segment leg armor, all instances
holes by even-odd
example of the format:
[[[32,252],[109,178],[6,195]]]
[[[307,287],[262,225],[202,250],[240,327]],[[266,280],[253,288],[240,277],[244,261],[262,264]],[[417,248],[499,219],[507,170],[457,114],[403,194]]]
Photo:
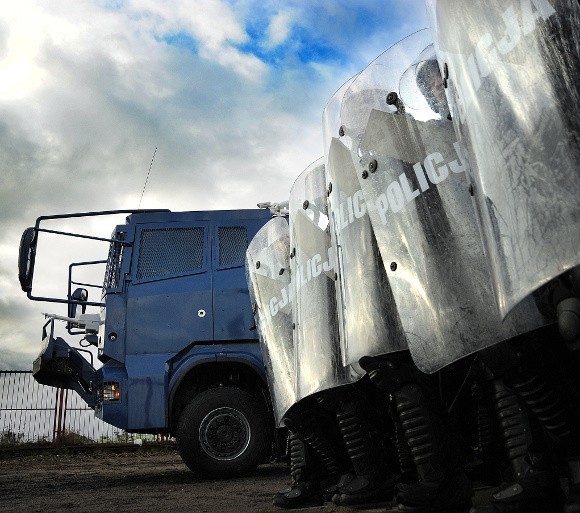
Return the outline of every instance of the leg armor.
[[[537,305],[540,309],[548,318],[553,317],[557,319],[558,327],[561,335],[570,350],[575,356],[580,357],[580,267],[576,267],[568,272],[553,280],[536,292],[535,296]]]
[[[322,505],[322,497],[320,489],[320,466],[319,462],[315,460],[311,450],[296,433],[289,432],[290,446],[291,486],[288,488],[276,493],[273,498],[273,505],[283,508],[295,508],[310,505]]]
[[[371,380],[378,388],[391,396],[395,402],[393,410],[395,424],[399,424],[417,473],[418,483],[399,483],[396,488],[400,511],[416,512],[451,511],[455,508],[468,508],[471,503],[471,486],[461,467],[462,460],[455,444],[453,444],[445,422],[445,413],[434,394],[434,384],[431,377],[416,370],[408,351],[377,358],[363,358],[360,363],[367,371]],[[408,462],[404,465],[408,468]]]
[[[510,483],[504,486],[492,496],[492,501],[488,504],[474,509],[472,513],[548,513],[561,511],[562,503],[562,496],[558,480],[551,467],[541,433],[528,416],[523,402],[508,388],[502,380],[494,380],[493,385],[494,400],[499,427],[510,466]]]
[[[461,467],[461,459],[450,438],[440,413],[433,408],[433,402],[418,385],[405,385],[394,393],[397,413],[417,472],[418,482],[410,484],[398,484],[397,489],[397,496],[400,503],[399,507],[401,511],[417,512],[428,511],[449,511],[468,507],[471,503],[471,486]]]
[[[299,411],[294,409],[283,421],[291,432],[290,441],[291,471],[292,483],[290,488],[277,493],[274,497],[274,504],[280,507],[289,508],[294,508],[308,504],[322,504],[322,489],[339,480],[344,461],[340,454],[340,446],[337,442],[336,423],[325,411],[320,409],[315,403],[306,402]]]
[[[573,513],[580,510],[580,474],[577,470],[580,465],[580,427],[576,375],[575,363],[567,361],[565,352],[559,354],[558,349],[563,345],[554,329],[546,328],[527,335],[521,340],[502,344],[494,348],[491,357],[486,359],[492,364],[492,370],[499,376],[505,376],[505,383],[519,398],[530,414],[542,429],[535,437],[539,439],[547,435],[549,442],[567,459],[569,469],[570,493],[565,508],[566,513]],[[504,365],[497,365],[499,356]],[[568,379],[569,383],[564,383],[564,379]]]
[[[400,470],[400,475],[398,481],[404,483],[417,481],[417,477],[416,470],[410,450],[409,446],[406,441],[403,426],[399,419],[394,422],[395,431],[393,438],[393,444],[396,450],[397,457]]]
[[[472,367],[471,401],[473,420],[474,421],[471,442],[474,453],[473,479],[489,486],[498,486],[502,481],[501,469],[504,465],[504,457],[495,420],[494,403],[492,392],[492,383],[486,373],[485,366],[478,358]]]
[[[338,492],[333,498],[334,502],[341,505],[347,505],[367,503],[371,501],[390,499],[392,495],[395,478],[394,474],[387,467],[387,455],[383,443],[378,434],[372,408],[366,396],[354,387],[338,389],[331,394],[326,394],[318,400],[324,407],[334,411],[337,419],[340,431],[354,474],[348,482],[343,482]]]

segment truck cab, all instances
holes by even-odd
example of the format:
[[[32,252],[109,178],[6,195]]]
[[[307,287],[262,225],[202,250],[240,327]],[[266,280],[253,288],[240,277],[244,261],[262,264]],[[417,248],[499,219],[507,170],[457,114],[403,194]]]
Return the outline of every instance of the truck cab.
[[[175,437],[184,462],[199,476],[223,477],[244,473],[266,459],[270,446],[273,424],[267,383],[246,283],[245,254],[248,243],[271,216],[269,210],[244,210],[190,212],[148,211],[129,212],[125,224],[117,225],[109,239],[43,228],[46,224],[72,217],[111,215],[121,211],[100,212],[41,217],[22,236],[19,259],[19,276],[22,288],[30,299],[68,304],[67,316],[50,315],[43,329],[43,348],[33,367],[34,379],[43,384],[76,390],[102,420],[130,432],[167,434]],[[73,262],[70,267],[67,298],[38,297],[32,292],[37,243],[45,232],[70,237],[98,239],[110,245],[107,261]],[[87,283],[75,289],[74,274],[77,266],[99,265],[106,267],[99,301],[90,301]],[[82,336],[85,343],[94,346],[101,366],[97,368],[83,356],[83,347],[73,347],[62,338],[55,335],[55,322],[64,321],[71,336]],[[98,313],[86,313],[87,306],[97,309]]]

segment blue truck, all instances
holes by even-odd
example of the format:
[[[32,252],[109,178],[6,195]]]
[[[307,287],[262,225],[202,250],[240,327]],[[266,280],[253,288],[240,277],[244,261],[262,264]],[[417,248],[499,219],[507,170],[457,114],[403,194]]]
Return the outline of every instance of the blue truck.
[[[75,390],[95,411],[97,417],[128,432],[164,434],[175,437],[182,459],[195,474],[202,477],[227,477],[246,473],[268,458],[273,440],[274,425],[264,366],[257,337],[245,276],[245,253],[249,242],[271,216],[268,209],[186,212],[156,211],[104,211],[38,217],[34,226],[23,231],[19,252],[19,281],[30,300],[67,304],[67,316],[51,315],[43,328],[43,349],[33,365],[34,378],[41,384]],[[38,297],[33,290],[34,269],[39,239],[47,235],[103,241],[109,245],[108,259],[74,262],[69,264],[67,297]],[[116,226],[110,238],[57,230],[54,225],[71,219],[126,214],[126,223]],[[81,267],[97,265],[105,268],[103,285],[74,281]],[[73,347],[55,332],[55,321],[64,320],[69,335],[82,337],[85,346]],[[89,288],[99,288],[100,297],[89,301]],[[92,351],[102,364],[98,369],[93,366]]]

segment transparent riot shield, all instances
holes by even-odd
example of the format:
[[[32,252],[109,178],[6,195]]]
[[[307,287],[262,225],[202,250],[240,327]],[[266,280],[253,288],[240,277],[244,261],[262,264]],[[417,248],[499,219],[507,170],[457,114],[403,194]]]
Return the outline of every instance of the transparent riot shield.
[[[247,280],[254,310],[256,323],[277,425],[282,426],[283,417],[296,401],[293,333],[292,328],[292,304],[291,300],[289,258],[290,247],[288,221],[282,217],[275,217],[263,226],[249,244],[246,255],[246,266]]]
[[[292,279],[294,332],[296,371],[297,401],[318,392],[350,383],[358,378],[351,369],[342,365],[340,351],[338,321],[335,296],[336,273],[335,268],[335,255],[331,249],[327,210],[324,165],[323,159],[319,159],[305,170],[296,180],[291,190],[289,205],[291,250],[290,263]]]
[[[432,373],[462,357],[543,323],[534,305],[525,304],[514,318],[502,323],[491,288],[491,279],[486,265],[462,160],[440,82],[429,31],[421,31],[410,36],[385,52],[353,81],[342,99],[340,142],[349,148],[354,169],[363,193],[401,326],[415,363],[423,372]]]
[[[465,2],[460,0],[428,0],[427,5],[430,13],[438,58],[444,73],[446,89],[463,152],[470,165],[469,179],[497,299],[502,315],[507,315],[521,301],[551,279],[580,264],[580,4],[573,0],[526,0]]]
[[[374,356],[407,349],[406,339],[402,330],[396,307],[367,211],[366,205],[349,149],[338,138],[340,130],[340,107],[344,94],[356,77],[352,78],[338,90],[328,103],[323,113],[323,122],[325,142],[327,193],[332,247],[336,255],[336,270],[338,277],[336,284],[336,295],[343,365],[356,365],[363,356]]]

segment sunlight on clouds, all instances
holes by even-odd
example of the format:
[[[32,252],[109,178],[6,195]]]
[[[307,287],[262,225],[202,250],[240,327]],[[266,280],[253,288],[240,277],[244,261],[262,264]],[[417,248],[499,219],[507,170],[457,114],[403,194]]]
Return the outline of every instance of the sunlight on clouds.
[[[287,40],[290,33],[292,24],[296,15],[295,11],[287,10],[276,14],[271,20],[267,32],[268,40],[264,42],[264,46],[268,48],[273,48],[282,44]]]
[[[139,17],[140,23],[144,23],[154,33],[159,37],[164,37],[184,32],[192,36],[200,45],[200,55],[204,58],[215,61],[224,66],[232,69],[244,77],[253,81],[260,81],[266,70],[266,65],[253,55],[245,54],[231,45],[247,42],[248,36],[243,25],[236,19],[235,15],[228,4],[220,0],[198,0],[193,2],[184,0],[173,0],[165,2],[159,2],[155,0],[132,0],[128,5],[128,11]]]
[[[225,41],[242,42],[247,39],[247,35],[243,27],[238,21],[227,3],[220,0],[197,0],[193,1],[181,0],[170,0],[163,2],[155,0],[131,0],[127,5],[128,12],[138,15],[142,22],[153,23],[157,30],[163,34],[185,31],[201,40],[203,44],[212,47],[220,47]]]
[[[107,16],[105,12],[85,2],[79,2],[74,8],[67,8],[66,3],[55,1],[52,12],[42,4],[36,6],[34,2],[24,2],[12,4],[10,8],[0,13],[0,23],[10,28],[6,36],[6,47],[4,51],[4,59],[0,59],[0,101],[8,101],[24,98],[48,85],[59,81],[60,77],[56,77],[46,54],[56,50],[63,50],[72,55],[81,55],[101,44],[103,47],[111,42],[110,31],[115,30],[114,23],[115,18]],[[123,57],[117,46],[114,56]]]
[[[245,78],[253,82],[260,82],[267,69],[266,65],[255,56],[241,53],[240,51],[230,46],[224,46],[220,48],[211,48],[205,47],[201,49],[200,56],[208,59],[216,61],[224,67],[229,67]]]
[[[25,97],[33,91],[40,87],[45,77],[42,69],[36,65],[35,60],[40,42],[40,38],[35,21],[36,17],[31,15],[29,10],[17,6],[0,15],[1,27],[5,41],[0,64],[0,100],[6,101],[19,99]]]
[[[45,75],[41,69],[33,65],[30,61],[22,59],[14,59],[8,58],[0,62],[0,100],[16,100],[25,97],[41,85]]]
[[[51,78],[52,71],[42,59],[51,47],[75,56],[97,52],[113,61],[122,78],[133,79],[138,72],[137,65],[142,64],[142,74],[146,74],[155,61],[163,58],[165,43],[162,38],[182,32],[189,34],[199,45],[199,56],[229,69],[253,83],[260,82],[267,71],[267,66],[255,56],[238,50],[234,45],[244,43],[248,38],[245,28],[236,17],[227,3],[219,0],[199,0],[192,2],[177,0],[162,2],[151,0],[132,0],[119,10],[107,10],[84,0],[69,6],[68,2],[55,0],[51,9],[25,0],[0,13],[0,31],[6,40],[0,53],[0,100],[14,100],[23,98],[42,87],[43,83]],[[172,94],[172,89],[144,75],[142,82],[151,96],[163,98]]]

